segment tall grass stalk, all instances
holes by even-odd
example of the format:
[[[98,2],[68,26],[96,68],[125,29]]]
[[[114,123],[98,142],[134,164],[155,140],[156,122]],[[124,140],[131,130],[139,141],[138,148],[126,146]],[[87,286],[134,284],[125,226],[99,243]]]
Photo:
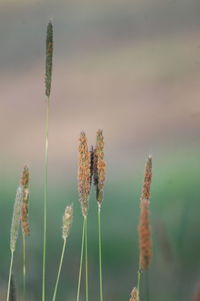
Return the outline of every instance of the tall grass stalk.
[[[48,155],[49,133],[49,122],[50,100],[51,88],[52,70],[53,48],[53,26],[51,22],[51,20],[48,24],[47,28],[46,47],[46,63],[45,84],[45,89],[46,89],[45,93],[47,98],[46,105],[46,116],[45,137],[45,157],[44,178],[44,216],[43,237],[43,252],[42,283],[42,301],[45,301],[46,279],[46,248],[47,226],[47,201],[48,179]]]
[[[55,288],[54,287],[53,301],[57,300],[56,299],[58,285],[60,277],[61,270],[63,262],[64,255],[66,246],[66,238],[63,242],[63,246],[61,255],[59,267],[56,281]]]
[[[86,297],[86,301],[88,301],[88,236],[87,221],[87,216],[84,217],[85,221],[85,281]]]
[[[73,207],[71,206],[67,206],[65,210],[65,213],[63,217],[63,232],[62,236],[63,238],[63,246],[60,261],[57,277],[55,287],[54,289],[53,300],[54,301],[56,300],[57,290],[60,277],[60,275],[62,267],[64,255],[66,247],[66,243],[72,223],[73,219]]]
[[[7,301],[9,301],[10,292],[10,288],[11,278],[13,266],[13,261],[14,253],[16,248],[16,244],[18,236],[19,229],[20,223],[21,211],[23,196],[23,187],[20,185],[17,190],[14,204],[12,220],[11,226],[10,237],[10,248],[11,254],[10,265],[8,282],[7,295]]]
[[[42,301],[45,301],[45,288],[46,268],[46,246],[47,226],[47,200],[48,180],[48,146],[49,126],[49,114],[50,104],[50,100],[49,96],[47,101],[46,116],[46,121],[45,140],[45,163],[44,182],[44,223],[43,241],[43,264],[42,283]]]
[[[82,241],[81,254],[80,266],[79,275],[79,281],[81,277],[82,266],[83,244],[85,245],[85,275],[86,297],[86,301],[88,301],[88,239],[87,222],[88,208],[89,204],[88,203],[91,187],[91,156],[89,151],[88,150],[87,138],[85,132],[81,132],[79,141],[79,145],[78,152],[79,150],[78,172],[78,187],[82,212],[83,218],[84,218],[83,227]],[[80,286],[80,282],[78,285],[77,300],[79,300]]]
[[[78,282],[77,295],[77,299],[75,300],[79,301],[80,297],[80,292],[81,280],[82,274],[83,258],[84,249],[85,235],[85,217],[83,221],[82,234],[81,250],[80,260],[79,273]]]
[[[103,200],[104,190],[105,174],[105,170],[106,164],[104,158],[104,140],[103,133],[102,129],[97,131],[96,140],[96,147],[93,153],[93,172],[94,184],[96,188],[96,196],[98,207],[98,234],[99,256],[99,279],[100,297],[100,301],[103,301],[103,292],[102,261],[102,257],[101,226],[101,208]]]
[[[22,245],[23,267],[22,271],[23,275],[23,301],[27,300],[26,299],[26,235],[27,237],[30,233],[30,230],[28,217],[29,197],[29,170],[27,166],[25,166],[20,180],[20,184],[23,190],[23,196],[21,210],[21,220],[22,240]]]
[[[11,251],[11,253],[10,265],[9,274],[8,284],[7,293],[7,299],[5,300],[9,301],[10,297],[10,291],[11,277],[12,273],[13,263],[14,251]]]
[[[27,300],[26,299],[26,240],[25,235],[26,234],[22,233],[22,237],[23,253],[23,301]]]
[[[100,301],[103,301],[103,292],[102,275],[102,251],[101,234],[101,208],[102,207],[98,206],[98,230],[99,246],[99,271],[100,287]]]

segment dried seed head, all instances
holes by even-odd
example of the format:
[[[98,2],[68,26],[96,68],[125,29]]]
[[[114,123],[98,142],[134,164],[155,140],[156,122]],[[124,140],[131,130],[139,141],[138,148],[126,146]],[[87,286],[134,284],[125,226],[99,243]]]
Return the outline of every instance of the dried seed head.
[[[46,96],[49,97],[51,92],[51,86],[52,72],[52,68],[53,50],[53,26],[51,20],[48,24],[47,28],[46,45],[46,65],[45,80]]]
[[[21,214],[21,210],[23,198],[23,190],[22,186],[19,186],[17,190],[16,195],[13,211],[13,215],[12,219],[10,237],[10,246],[11,252],[13,252],[15,251],[16,243],[18,236],[20,221]]]
[[[93,146],[91,146],[90,153],[90,188],[91,188],[93,176],[94,170],[94,150]]]
[[[79,153],[78,174],[78,188],[80,197],[80,201],[82,209],[82,213],[85,218],[87,216],[88,208],[88,202],[90,191],[91,172],[90,167],[91,164],[90,159],[90,153],[88,150],[87,140],[86,136],[84,132],[81,132],[80,138],[79,141],[80,141],[79,146]]]
[[[29,184],[29,170],[27,166],[25,166],[23,170],[22,177],[21,175],[20,183],[24,188],[28,188]]]
[[[142,190],[141,199],[145,199],[149,200],[150,198],[150,189],[152,178],[152,160],[151,156],[149,156],[145,167],[144,180],[144,182]]]
[[[149,217],[149,200],[143,200],[142,199],[140,207],[141,206],[140,210],[141,210],[140,216],[139,229],[139,236],[140,256],[140,269],[144,270],[148,268],[150,264],[152,255],[152,248],[151,235],[151,231]]]
[[[64,240],[68,237],[70,230],[73,220],[73,206],[71,205],[72,206],[67,206],[65,210],[65,212],[63,218],[63,227],[62,236]]]
[[[140,300],[138,294],[137,288],[134,287],[132,291],[131,292],[131,297],[129,301],[139,301]]]
[[[97,132],[96,145],[95,153],[97,162],[95,168],[97,167],[97,183],[98,181],[97,190],[97,200],[100,208],[103,200],[103,194],[105,178],[105,168],[106,166],[104,158],[104,141],[103,132],[102,130],[98,130]]]
[[[150,224],[150,213],[149,209],[150,201],[150,190],[152,175],[152,161],[151,157],[149,157],[146,164],[145,171],[143,188],[140,203],[140,218],[138,230],[139,230],[139,236],[140,258],[140,269],[143,270],[147,269],[151,263],[152,251],[151,229]]]
[[[20,183],[23,190],[23,196],[21,212],[21,220],[22,230],[25,235],[29,235],[30,233],[30,228],[28,219],[28,215],[29,197],[29,170],[27,166],[25,166],[23,171]]]

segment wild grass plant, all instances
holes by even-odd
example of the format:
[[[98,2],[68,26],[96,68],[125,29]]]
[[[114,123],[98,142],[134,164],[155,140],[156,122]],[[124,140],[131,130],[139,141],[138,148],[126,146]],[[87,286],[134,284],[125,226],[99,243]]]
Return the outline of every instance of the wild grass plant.
[[[78,147],[78,186],[79,198],[82,215],[82,231],[79,270],[77,268],[77,284],[76,301],[84,300],[89,301],[90,295],[90,281],[88,247],[88,220],[90,217],[89,202],[93,201],[91,197],[92,187],[95,191],[97,208],[98,242],[99,286],[99,291],[97,300],[103,301],[104,297],[103,290],[103,278],[102,233],[101,220],[103,212],[104,189],[106,174],[106,169],[103,130],[98,130],[96,134],[96,144],[89,149],[86,133],[82,131],[80,135]],[[29,169],[25,165],[17,191],[13,211],[10,238],[10,250],[11,254],[7,292],[7,301],[16,300],[16,292],[13,277],[13,265],[14,257],[19,230],[21,225],[22,234],[23,273],[23,301],[28,301],[28,293],[26,289],[26,280],[27,276],[26,269],[26,242],[27,238],[30,234],[30,230],[28,217],[29,201]],[[152,158],[148,157],[145,168],[143,185],[139,204],[140,208],[140,212],[138,230],[139,238],[138,242],[139,248],[138,279],[131,292],[130,301],[142,301],[140,284],[144,273],[147,273],[152,260],[152,245],[150,215],[150,191],[152,179]],[[43,251],[42,256],[43,260],[42,269],[42,283],[41,300],[46,301],[46,282],[48,281],[47,274],[46,256],[48,251],[47,242],[47,226],[48,186],[48,178],[49,124],[50,101],[52,74],[53,46],[53,26],[50,21],[47,28],[46,51],[46,71],[45,84],[46,106],[45,150],[44,173],[44,212],[43,219],[44,224],[43,233]],[[74,214],[72,205],[66,207],[63,217],[62,234],[63,243],[61,253],[58,269],[52,294],[52,301],[58,300],[58,291],[67,243],[67,241],[70,231]],[[83,269],[85,272],[84,282],[85,287],[81,295],[82,275]],[[198,300],[196,296],[194,301]],[[129,298],[127,292],[127,300]]]

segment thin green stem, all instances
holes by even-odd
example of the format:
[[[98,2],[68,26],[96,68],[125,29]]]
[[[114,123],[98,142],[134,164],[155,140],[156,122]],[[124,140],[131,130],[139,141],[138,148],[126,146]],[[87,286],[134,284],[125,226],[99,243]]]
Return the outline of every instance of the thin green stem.
[[[42,301],[45,301],[46,281],[46,246],[47,226],[47,199],[48,179],[48,146],[49,126],[49,116],[50,102],[50,98],[49,96],[47,100],[46,111],[46,120],[45,139],[45,161],[44,180],[44,223],[43,242],[43,263],[42,282]]]
[[[57,300],[56,299],[57,290],[60,276],[62,266],[63,262],[64,255],[66,246],[66,239],[64,239],[63,245],[62,252],[60,260],[59,268],[57,276],[57,278],[54,291],[53,297],[53,301]]]
[[[102,254],[101,233],[101,208],[102,207],[98,206],[98,228],[99,244],[99,273],[100,289],[100,301],[103,301],[103,294],[102,277]]]
[[[8,281],[7,296],[7,301],[9,301],[10,293],[10,287],[11,279],[12,271],[13,263],[13,259],[14,251],[11,251],[11,258],[10,262],[9,277]]]
[[[26,299],[26,242],[25,235],[26,234],[22,233],[22,237],[23,251],[23,301],[27,300]]]
[[[140,295],[140,285],[141,273],[141,269],[139,268],[138,272],[138,276],[137,289],[137,301],[139,301]]]
[[[83,224],[82,236],[81,251],[80,261],[79,274],[78,282],[77,297],[77,301],[79,301],[80,295],[80,286],[81,282],[82,270],[83,260],[84,244],[85,236],[84,238],[85,232],[85,219],[84,217]]]
[[[87,235],[88,237],[87,224],[87,216],[83,218],[85,218],[85,278],[86,294],[86,301],[88,301],[88,239]]]

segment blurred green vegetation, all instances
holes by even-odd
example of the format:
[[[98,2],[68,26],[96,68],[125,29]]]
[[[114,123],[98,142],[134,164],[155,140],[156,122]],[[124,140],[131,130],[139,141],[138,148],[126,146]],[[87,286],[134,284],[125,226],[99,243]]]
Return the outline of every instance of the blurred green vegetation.
[[[199,195],[199,181],[200,175],[198,151],[194,150],[165,154],[154,159],[151,207],[151,215],[154,251],[152,264],[148,274],[142,275],[142,300],[147,300],[147,278],[149,278],[149,288],[150,300],[189,300],[196,282],[198,281],[200,266],[199,258],[200,250],[200,237],[197,232],[200,226],[199,213],[200,208]],[[104,290],[105,300],[128,300],[131,288],[136,284],[138,260],[137,226],[138,222],[140,192],[143,179],[143,172],[144,164],[136,167],[132,166],[133,173],[126,174],[125,169],[118,171],[120,176],[109,175],[106,184],[102,216]],[[49,187],[48,218],[48,240],[47,273],[48,301],[51,298],[62,245],[61,232],[61,220],[66,204],[73,202],[75,211],[73,227],[69,239],[58,294],[58,300],[75,300],[79,262],[82,220],[75,180],[67,184],[61,179],[51,180]],[[41,283],[42,236],[43,223],[42,218],[43,206],[42,185],[38,180],[36,174],[32,174],[30,208],[31,235],[28,239],[28,288],[30,296],[36,301],[40,297]],[[1,245],[1,283],[6,286],[9,262],[9,232],[13,205],[18,179],[12,179],[12,174],[6,176],[2,175],[1,196]],[[90,293],[90,300],[98,300],[98,268],[97,217],[95,196],[93,192],[90,200],[89,223],[89,259]],[[14,272],[18,293],[20,292],[22,284],[21,255],[21,236],[18,243],[14,266]],[[81,290],[84,297],[84,283]],[[108,170],[113,170],[111,165]]]

